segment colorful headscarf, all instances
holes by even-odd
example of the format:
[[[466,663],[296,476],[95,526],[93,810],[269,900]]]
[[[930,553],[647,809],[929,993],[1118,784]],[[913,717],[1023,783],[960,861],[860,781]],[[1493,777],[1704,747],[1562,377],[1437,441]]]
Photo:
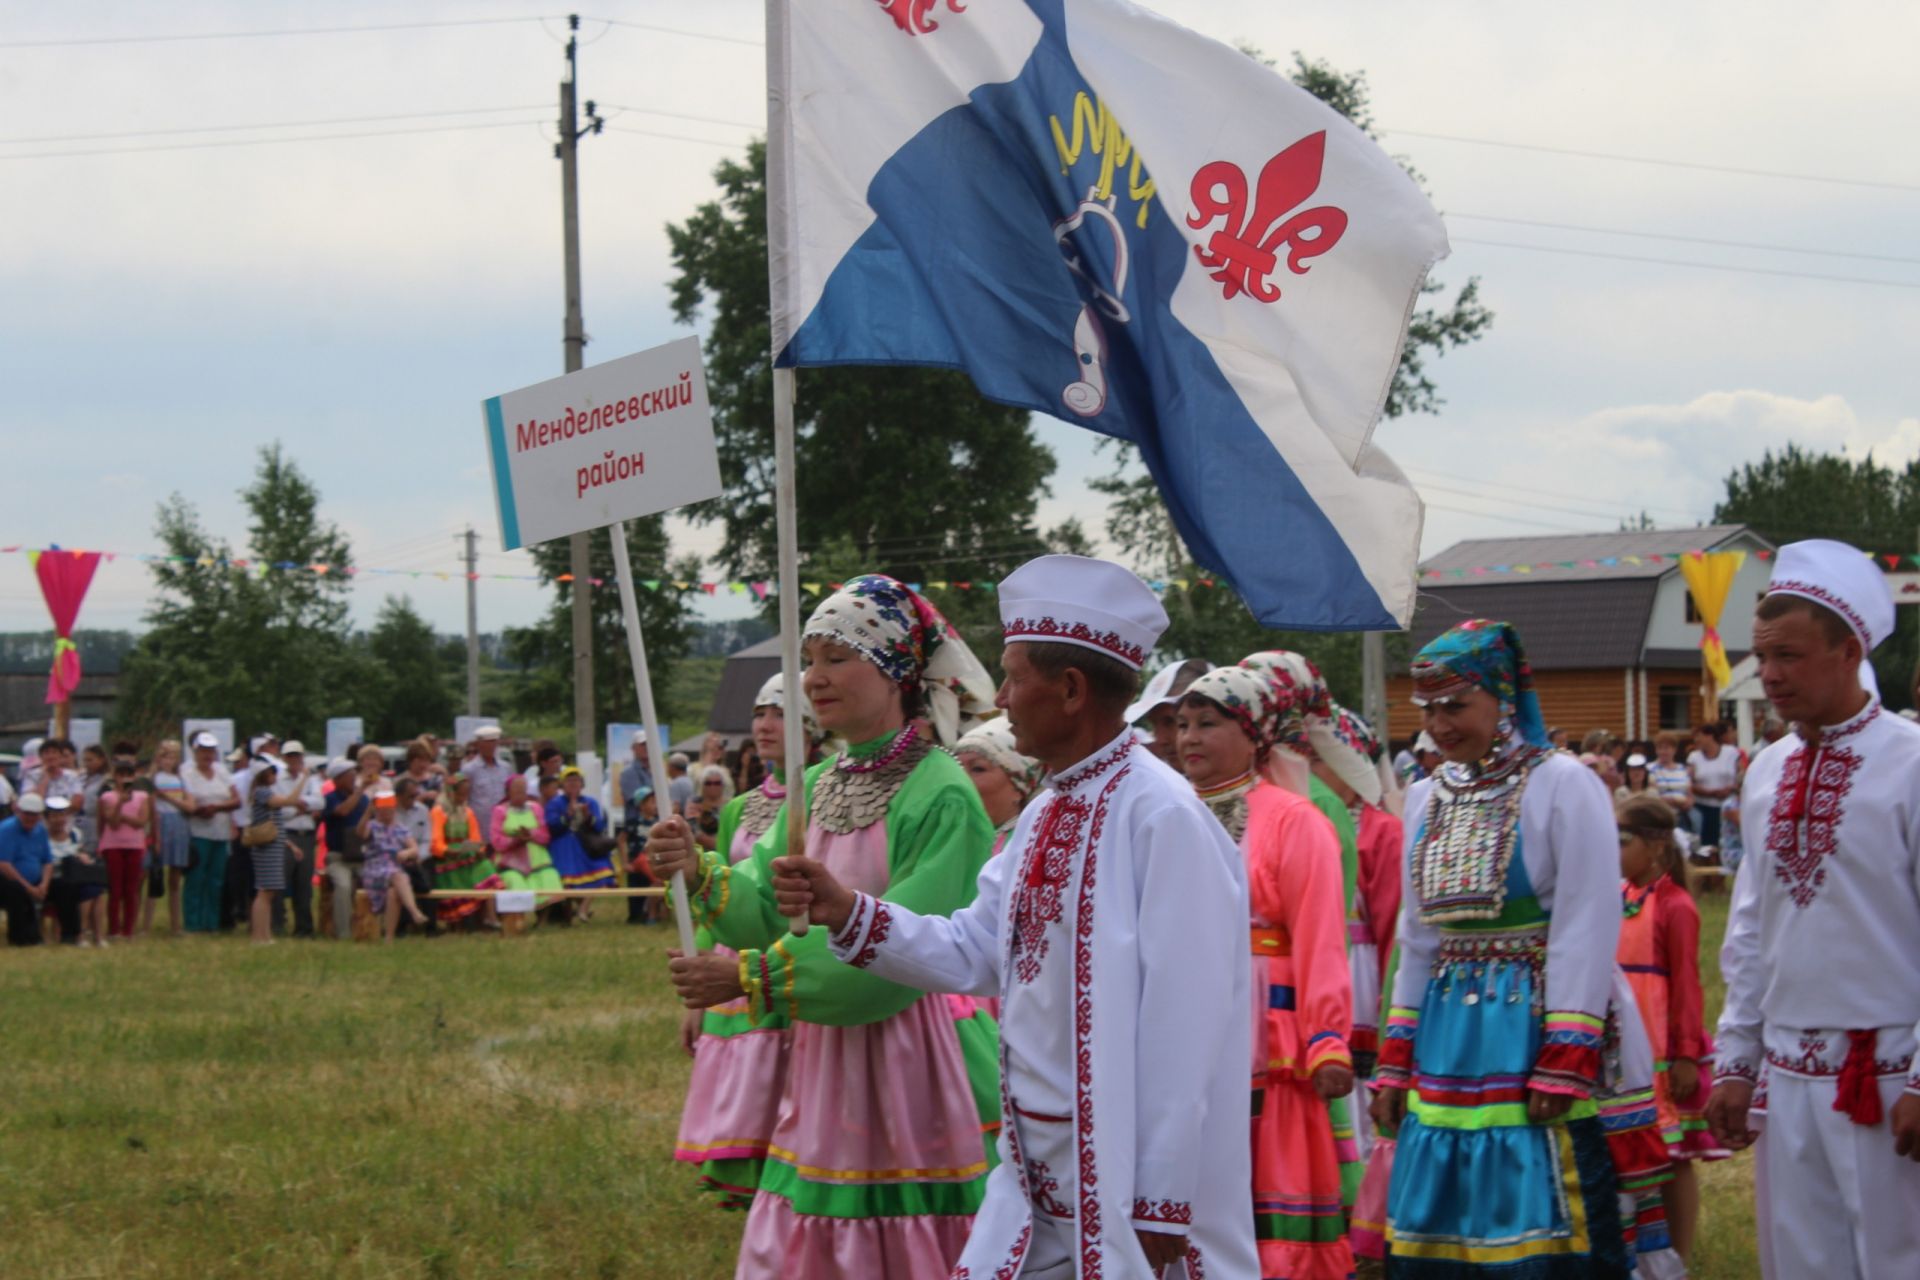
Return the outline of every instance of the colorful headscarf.
[[[1370,724],[1362,717],[1347,707],[1336,703],[1332,720],[1333,732],[1346,746],[1371,760],[1377,758],[1381,749],[1378,738]]]
[[[1241,665],[1259,672],[1274,683],[1285,706],[1277,739],[1280,745],[1309,760],[1318,758],[1367,803],[1379,804],[1382,784],[1370,758],[1343,741],[1333,726],[1337,708],[1324,677],[1310,660],[1293,651],[1269,650],[1246,657]]]
[[[1542,712],[1518,633],[1509,623],[1476,618],[1453,628],[1423,647],[1412,665],[1413,699],[1417,706],[1450,699],[1470,689],[1483,689],[1498,699],[1503,716],[1528,745],[1544,749],[1550,745]]]
[[[784,672],[777,672],[764,682],[757,694],[753,706],[755,710],[768,706],[780,709],[784,715],[787,708],[784,693]],[[811,740],[818,741],[825,735],[810,701],[802,692],[801,700],[802,714],[806,732]]]
[[[906,691],[924,690],[929,716],[939,743],[949,744],[992,711],[994,684],[983,666],[936,608],[905,585],[885,575],[865,575],[849,581],[814,610],[803,633],[803,638],[826,638],[848,646]]]
[[[1261,672],[1241,666],[1216,668],[1193,680],[1184,697],[1201,696],[1220,706],[1245,732],[1262,756],[1275,745],[1285,711],[1283,690]]]
[[[1030,798],[1038,788],[1045,770],[1041,762],[1018,751],[1013,730],[1005,718],[997,718],[974,727],[959,738],[951,748],[956,755],[972,751],[982,756],[1006,773],[1023,800]]]

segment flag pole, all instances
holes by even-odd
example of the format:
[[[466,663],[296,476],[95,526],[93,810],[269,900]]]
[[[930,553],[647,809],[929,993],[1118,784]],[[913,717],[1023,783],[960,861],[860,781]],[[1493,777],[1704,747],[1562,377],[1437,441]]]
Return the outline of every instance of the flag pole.
[[[657,714],[637,607],[624,521],[617,521],[609,528],[624,626],[650,759],[655,769],[663,768],[665,759]],[[676,872],[672,879],[672,899],[682,954],[689,957],[699,953],[693,929],[684,873]],[[588,589],[589,583],[576,580],[573,589],[578,592]]]
[[[783,772],[787,788],[787,854],[804,854],[807,828],[806,743],[802,693],[795,468],[795,374],[792,368],[772,368],[772,402],[776,463],[775,503],[785,736]],[[789,152],[791,133],[787,95],[788,45],[788,0],[766,0],[768,126],[766,148],[767,236],[769,255],[771,362],[776,361],[785,345],[788,255]],[[790,931],[796,937],[805,935],[809,924],[804,914],[790,919]]]

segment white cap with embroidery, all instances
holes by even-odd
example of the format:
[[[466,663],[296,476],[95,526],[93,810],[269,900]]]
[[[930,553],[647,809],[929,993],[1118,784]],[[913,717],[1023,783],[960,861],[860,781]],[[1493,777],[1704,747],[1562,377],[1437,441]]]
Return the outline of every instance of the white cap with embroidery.
[[[1001,581],[999,592],[1004,641],[1069,643],[1104,653],[1136,671],[1144,666],[1146,658],[1170,623],[1163,606],[1145,582],[1118,564],[1072,555],[1047,555],[1028,562]]]
[[[1815,539],[1788,544],[1779,549],[1767,595],[1783,594],[1803,597],[1827,608],[1844,620],[1860,640],[1865,651],[1871,652],[1894,631],[1895,605],[1884,574],[1870,556],[1842,541]]]

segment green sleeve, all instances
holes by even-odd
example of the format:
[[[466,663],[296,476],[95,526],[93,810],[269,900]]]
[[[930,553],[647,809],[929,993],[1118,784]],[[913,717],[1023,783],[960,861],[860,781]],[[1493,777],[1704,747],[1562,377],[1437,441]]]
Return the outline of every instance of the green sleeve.
[[[1316,776],[1310,783],[1310,797],[1315,806],[1333,823],[1340,841],[1342,859],[1344,902],[1347,921],[1355,921],[1355,902],[1358,872],[1357,832],[1350,812],[1345,804]]]
[[[992,853],[993,829],[974,787],[951,756],[935,751],[919,764],[890,803],[886,819],[889,845],[889,887],[880,897],[920,914],[947,916],[972,902],[979,873]],[[792,1019],[830,1025],[864,1025],[894,1016],[925,995],[924,991],[881,979],[835,960],[827,948],[827,931],[816,926],[799,939],[784,931],[785,918],[772,913],[782,927],[762,941],[763,951],[742,947],[755,1012],[784,1014]],[[785,847],[785,811],[754,853],[757,864]],[[745,886],[736,881],[732,894],[739,895]]]
[[[729,856],[735,834],[737,832],[746,801],[746,793],[735,797],[724,806],[720,814],[716,842],[716,852],[724,858]],[[711,950],[717,940],[703,918],[696,928],[696,943],[701,951]]]

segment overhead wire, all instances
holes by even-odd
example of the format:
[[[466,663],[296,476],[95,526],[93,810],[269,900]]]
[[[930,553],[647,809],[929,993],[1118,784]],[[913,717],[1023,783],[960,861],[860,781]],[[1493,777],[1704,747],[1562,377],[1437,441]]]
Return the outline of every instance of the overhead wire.
[[[518,16],[311,27],[182,33],[158,33],[0,40],[0,49],[21,49],[186,42],[344,34],[461,27],[491,26],[542,22],[542,15]]]
[[[1458,236],[1453,236],[1452,242],[1617,261],[1692,268],[1723,272],[1906,289],[1920,289],[1920,281],[1911,282],[1718,263],[1627,254],[1605,251]]]
[[[1920,265],[1920,257],[1862,253],[1788,245],[1616,228],[1602,227],[1478,214],[1447,212],[1442,217],[1565,231],[1680,242],[1712,246],[1913,265]]]
[[[150,153],[260,146],[282,144],[366,139],[535,126],[547,123],[542,119],[490,121],[400,129],[215,140],[154,145],[0,154],[0,162],[76,157]]]
[[[16,137],[0,137],[0,145],[47,144],[225,132],[330,127],[345,125],[543,110],[552,110],[550,103],[518,106],[484,107],[377,115],[334,117],[325,119],[197,126],[106,132]]]

